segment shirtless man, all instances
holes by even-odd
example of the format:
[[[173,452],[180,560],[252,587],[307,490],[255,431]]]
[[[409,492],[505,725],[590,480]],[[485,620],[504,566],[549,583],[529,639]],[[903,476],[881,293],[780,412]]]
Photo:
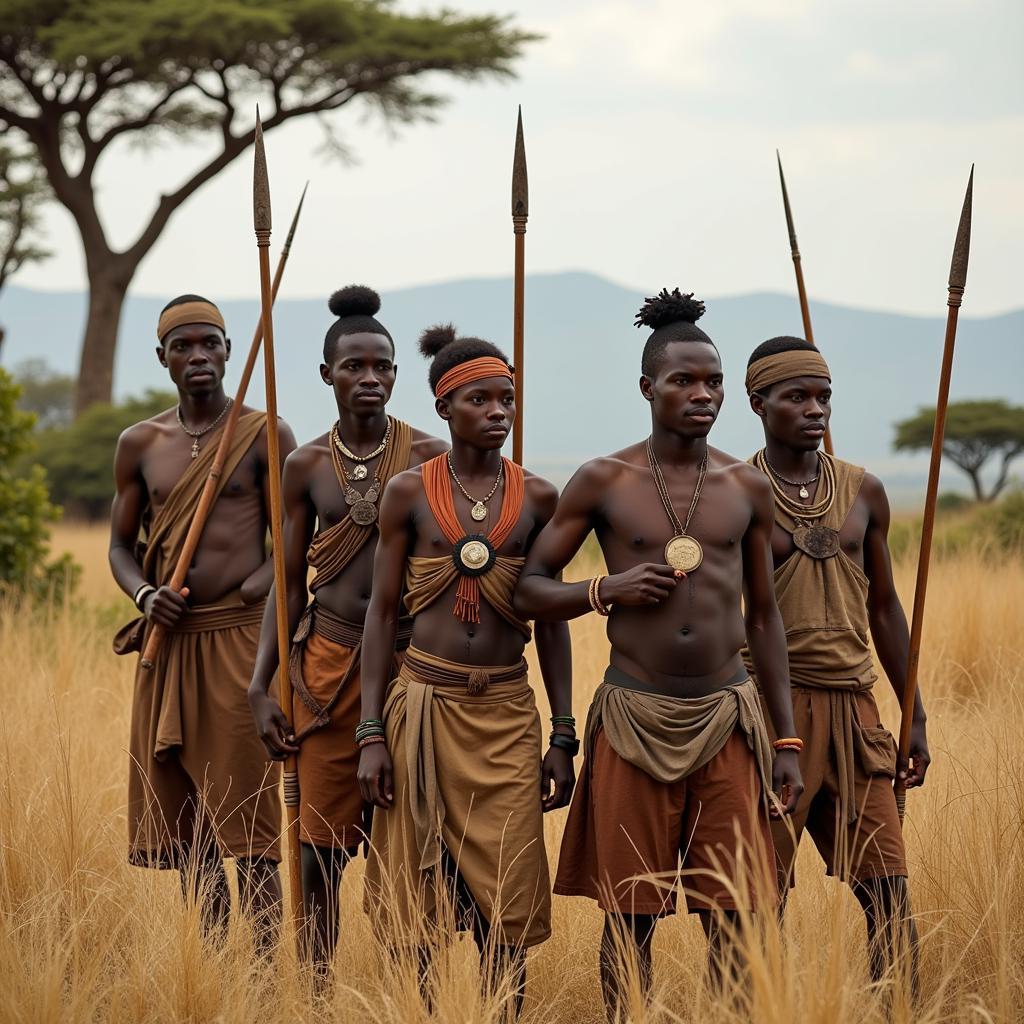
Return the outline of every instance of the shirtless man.
[[[544,942],[550,934],[550,892],[541,813],[567,804],[573,785],[572,757],[578,747],[571,717],[571,659],[568,630],[563,623],[540,624],[536,634],[538,656],[553,715],[550,744],[542,761],[541,727],[523,653],[532,629],[511,607],[512,592],[531,543],[553,514],[558,496],[554,486],[500,456],[516,414],[512,371],[505,356],[491,343],[475,338],[456,338],[454,329],[441,327],[425,332],[420,349],[432,359],[429,378],[439,416],[449,424],[452,451],[395,477],[384,495],[371,601],[366,621],[358,778],[364,797],[376,805],[367,875],[367,906],[383,939],[397,945],[420,944],[436,918],[437,905],[452,893],[462,928],[471,928],[489,981],[510,969],[520,1009],[525,975],[525,948]],[[412,642],[396,679],[391,661],[404,586],[404,604],[413,618]]]
[[[252,910],[262,943],[272,941],[280,908],[278,836],[281,822],[277,771],[269,771],[262,746],[251,730],[246,695],[266,596],[272,581],[272,563],[266,554],[269,508],[266,414],[243,408],[214,505],[181,593],[167,586],[217,448],[230,404],[222,383],[231,348],[219,309],[198,295],[184,295],[170,302],[160,315],[156,353],[178,391],[179,405],[127,429],[119,438],[114,461],[116,492],[112,509],[109,560],[117,584],[134,600],[142,615],[119,632],[114,649],[120,654],[143,650],[151,622],[167,630],[153,669],[137,668],[132,711],[129,780],[129,860],[139,866],[179,869],[184,892],[207,896],[202,919],[208,929],[221,930],[230,911],[230,897],[222,857],[235,857],[243,909]],[[290,429],[281,423],[281,451],[288,454],[295,445]]]
[[[777,735],[794,737],[784,636],[772,586],[769,542],[773,519],[770,485],[749,466],[708,445],[707,438],[723,400],[723,376],[718,350],[696,323],[705,307],[691,296],[665,290],[642,307],[636,323],[653,329],[644,349],[640,390],[651,407],[651,438],[582,466],[563,491],[555,516],[532,547],[514,599],[520,613],[540,620],[565,620],[595,611],[609,616],[610,662],[588,718],[585,759],[564,834],[554,893],[593,897],[607,913],[600,960],[604,999],[611,1020],[620,1012],[623,947],[637,958],[645,991],[651,986],[651,938],[658,917],[675,912],[674,888],[680,857],[687,876],[689,910],[698,913],[710,941],[711,965],[717,976],[726,949],[722,919],[754,907],[773,866],[766,794],[780,797],[771,814],[791,813],[802,789],[794,742],[784,743],[773,758],[757,696],[738,652],[748,640]],[[594,529],[610,574],[579,583],[560,583],[558,576]],[[719,867],[731,877],[739,898],[707,870]],[[747,849],[739,870],[736,832]],[[638,876],[660,875],[662,886]]]
[[[268,690],[279,664],[273,601],[268,601],[249,697],[258,732],[272,758],[280,761],[296,750],[300,796],[300,827],[305,915],[308,928],[303,950],[321,974],[330,965],[338,936],[338,894],[343,868],[364,839],[364,806],[356,778],[358,753],[353,737],[360,713],[360,643],[371,590],[378,496],[392,476],[447,450],[447,445],[386,414],[398,371],[391,334],[375,317],[381,307],[378,294],[367,287],[350,286],[333,294],[327,305],[337,318],[326,333],[320,377],[333,391],[339,419],[330,430],[294,451],[286,460],[283,473],[284,547],[290,635],[294,636],[290,668],[295,695],[295,735],[289,732],[282,710]],[[396,648],[401,652],[408,644],[410,623],[402,623]]]
[[[773,828],[781,884],[793,885],[796,854],[803,830],[809,831],[831,875],[842,877],[852,888],[866,915],[872,977],[878,981],[903,949],[909,948],[912,980],[916,975],[917,933],[910,914],[905,847],[892,784],[897,769],[895,740],[882,725],[872,690],[876,679],[868,632],[894,692],[902,702],[909,652],[909,630],[893,579],[887,539],[890,511],[883,483],[863,469],[818,451],[831,415],[831,372],[816,347],[797,337],[777,337],[763,343],[750,356],[746,383],[752,410],[762,420],[766,446],[751,459],[771,483],[775,499],[775,522],[772,533],[775,589],[787,636],[796,734],[806,744],[799,758],[807,787],[788,826]],[[923,784],[929,761],[925,710],[918,690],[911,736],[911,764],[900,767],[909,788]]]

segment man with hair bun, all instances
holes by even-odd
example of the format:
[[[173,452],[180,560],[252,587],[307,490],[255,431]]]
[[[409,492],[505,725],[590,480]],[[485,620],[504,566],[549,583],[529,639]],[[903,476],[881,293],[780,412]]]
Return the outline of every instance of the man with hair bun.
[[[178,405],[124,430],[114,456],[115,495],[111,513],[110,566],[118,585],[132,597],[142,616],[121,629],[113,644],[116,654],[141,652],[154,622],[167,631],[152,669],[137,668],[132,708],[128,799],[129,860],[134,865],[179,870],[184,892],[204,901],[201,918],[205,929],[219,933],[226,924],[232,903],[222,858],[235,858],[242,907],[252,913],[261,946],[271,944],[280,914],[278,772],[268,770],[262,746],[252,731],[245,696],[273,567],[266,549],[270,514],[266,414],[246,407],[241,411],[198,548],[180,594],[167,586],[210,472],[232,401],[224,392],[223,379],[231,348],[221,311],[206,298],[188,293],[173,300],[159,314],[156,355],[178,391]],[[289,427],[280,423],[280,449],[287,454],[295,445]]]
[[[426,958],[440,905],[454,906],[458,927],[472,930],[488,983],[510,969],[519,1011],[525,982],[525,951],[550,935],[550,890],[541,813],[567,804],[573,785],[572,758],[578,746],[571,714],[571,658],[568,631],[563,623],[537,626],[537,653],[553,716],[550,744],[542,759],[541,726],[523,652],[532,628],[512,607],[512,592],[533,541],[555,511],[556,488],[500,455],[517,413],[512,369],[501,350],[478,338],[458,338],[449,325],[426,331],[420,350],[432,360],[428,376],[438,415],[449,424],[452,451],[393,478],[383,497],[372,595],[366,619],[358,778],[364,797],[376,805],[366,880],[366,904],[383,938],[395,945],[419,944]],[[413,617],[411,646],[396,678],[391,656],[405,586],[404,606]]]
[[[371,591],[373,559],[378,536],[377,513],[380,494],[391,477],[446,450],[443,443],[386,413],[396,379],[395,347],[390,333],[376,317],[382,302],[371,288],[353,285],[334,293],[327,304],[336,318],[326,333],[319,377],[333,391],[338,419],[326,433],[294,450],[283,468],[284,548],[289,629],[293,639],[288,668],[294,692],[294,732],[289,732],[283,712],[268,690],[279,664],[273,599],[268,603],[248,695],[258,733],[272,759],[281,760],[297,752],[303,890],[307,928],[302,951],[322,976],[331,964],[338,937],[338,900],[342,871],[366,838],[364,806],[356,778],[358,751],[354,737],[359,719],[361,648],[364,621]],[[400,622],[392,649],[400,653],[409,642],[409,622]]]
[[[819,449],[831,416],[831,372],[815,346],[795,337],[777,337],[762,343],[750,357],[745,383],[751,408],[762,421],[766,444],[751,460],[771,484],[774,497],[774,522],[771,537],[776,595],[786,631],[796,732],[805,745],[799,757],[806,788],[789,823],[773,828],[781,884],[793,885],[796,853],[803,830],[809,831],[830,873],[848,881],[866,914],[872,977],[879,981],[903,947],[911,951],[912,972],[916,974],[917,936],[910,914],[904,841],[891,782],[897,769],[895,739],[882,725],[872,691],[876,676],[868,638],[869,632],[895,694],[902,702],[909,652],[909,631],[894,583],[887,537],[891,511],[881,482],[862,468],[829,456]],[[919,690],[916,696],[909,765],[899,767],[909,788],[923,784],[929,761],[925,714]],[[760,683],[760,673],[747,654],[748,666]]]
[[[753,910],[766,895],[773,911],[777,903],[768,816],[791,812],[802,790],[794,735],[784,635],[772,586],[769,542],[773,519],[770,485],[751,467],[708,445],[707,438],[723,401],[723,373],[716,345],[696,324],[705,305],[675,288],[645,301],[635,325],[651,329],[641,360],[640,392],[651,408],[651,437],[583,466],[566,485],[554,516],[529,553],[513,605],[539,622],[568,620],[591,612],[608,617],[611,662],[593,700],[586,728],[584,764],[565,828],[554,892],[594,898],[607,914],[599,958],[603,993],[610,1020],[622,1013],[623,954],[636,958],[645,992],[651,988],[651,942],[657,919],[676,910],[675,883],[682,863],[688,909],[698,914],[709,940],[710,967],[720,979],[731,923],[741,910]],[[594,529],[610,574],[577,583],[560,582],[560,574]],[[755,688],[739,655],[747,639],[777,734],[783,738],[772,751]]]

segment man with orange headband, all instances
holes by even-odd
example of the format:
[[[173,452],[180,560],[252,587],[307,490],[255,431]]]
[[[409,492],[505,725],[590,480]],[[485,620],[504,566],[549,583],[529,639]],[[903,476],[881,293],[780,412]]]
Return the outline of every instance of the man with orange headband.
[[[894,737],[882,726],[872,690],[876,678],[868,632],[896,695],[902,700],[909,650],[909,631],[893,580],[887,537],[890,513],[882,482],[861,468],[824,454],[819,448],[831,415],[831,372],[817,348],[802,339],[779,336],[760,345],[751,355],[745,380],[751,408],[762,420],[766,445],[750,460],[771,483],[775,501],[772,541],[775,590],[786,630],[796,731],[805,744],[799,759],[806,787],[790,822],[773,829],[782,884],[793,885],[796,852],[803,830],[809,831],[830,873],[850,883],[867,916],[872,976],[880,980],[901,946],[909,946],[915,963],[917,938],[910,914],[905,849],[892,786],[897,761]],[[909,787],[923,784],[929,761],[924,708],[918,690],[912,731],[911,762],[904,774]]]
[[[266,597],[272,581],[272,562],[267,556],[269,498],[266,413],[242,409],[218,486],[217,496],[181,593],[167,586],[214,458],[231,404],[222,385],[230,344],[220,310],[200,295],[175,298],[160,314],[156,354],[179,392],[177,406],[128,428],[119,439],[114,460],[116,492],[112,508],[109,560],[116,581],[142,613],[114,638],[117,654],[142,651],[151,623],[168,630],[152,669],[137,668],[131,720],[128,817],[130,862],[140,866],[180,870],[184,892],[204,899],[203,926],[220,932],[230,911],[230,896],[222,858],[235,857],[242,905],[253,914],[262,943],[272,940],[279,914],[278,841],[281,820],[277,771],[269,769],[263,748],[252,729],[246,697]],[[281,423],[281,450],[286,454],[295,446],[290,429]]]
[[[710,969],[720,979],[731,927],[739,912],[777,903],[768,819],[770,793],[776,793],[771,813],[790,812],[802,789],[796,755],[783,630],[771,584],[769,540],[772,523],[771,488],[751,467],[708,445],[707,438],[723,400],[723,374],[717,348],[696,323],[705,305],[675,288],[645,302],[636,323],[652,329],[644,349],[639,389],[651,408],[650,439],[584,465],[566,486],[555,515],[528,555],[514,607],[540,620],[566,620],[592,612],[609,617],[610,664],[594,697],[587,724],[583,767],[565,828],[554,892],[594,898],[607,914],[600,955],[603,994],[610,1019],[622,1013],[623,956],[635,958],[645,991],[651,985],[651,942],[658,918],[674,912],[681,860],[690,911],[699,915],[709,940]],[[610,574],[577,583],[561,583],[559,575],[594,529]],[[749,640],[779,740],[774,757],[755,689],[739,655],[745,637]]]
[[[553,716],[550,745],[542,761],[541,726],[522,651],[531,636],[530,624],[512,608],[512,593],[532,541],[554,512],[558,494],[552,485],[500,455],[516,414],[512,371],[505,356],[489,341],[457,337],[450,326],[425,332],[420,349],[432,359],[429,375],[439,416],[450,425],[452,451],[395,477],[384,493],[371,599],[364,634],[362,714],[356,737],[361,749],[358,777],[364,797],[376,805],[367,875],[366,906],[392,944],[429,949],[440,910],[454,906],[457,927],[472,929],[487,976],[510,967],[521,1006],[526,950],[550,935],[550,891],[541,813],[567,804],[573,785],[572,758],[578,745],[571,716],[571,657],[565,624],[539,626],[536,635],[539,661]],[[391,671],[403,586],[405,606],[414,619],[411,643],[397,679]]]
[[[363,623],[371,589],[379,497],[388,481],[396,474],[445,451],[448,446],[386,413],[397,376],[393,338],[377,317],[381,300],[373,289],[352,285],[333,294],[327,304],[336,317],[325,337],[320,377],[333,391],[339,419],[328,432],[293,451],[283,469],[284,545],[290,633],[293,637],[289,669],[294,692],[295,733],[289,731],[282,710],[268,691],[279,663],[273,598],[268,601],[249,697],[260,736],[274,761],[297,752],[303,885],[306,926],[302,950],[322,977],[331,963],[338,936],[338,897],[343,870],[365,838],[364,805],[355,776],[359,751],[352,738],[360,717],[360,670]],[[395,648],[400,652],[407,646],[412,623],[400,621]]]

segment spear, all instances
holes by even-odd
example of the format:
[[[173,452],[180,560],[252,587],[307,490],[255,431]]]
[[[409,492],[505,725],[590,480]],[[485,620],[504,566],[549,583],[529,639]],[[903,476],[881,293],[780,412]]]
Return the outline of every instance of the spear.
[[[256,327],[247,358],[214,458],[168,586],[177,592],[182,589],[215,499],[218,484],[232,442],[263,337],[262,318]],[[272,297],[276,299],[308,187],[307,181],[295,211],[289,232],[279,257],[272,288]],[[150,631],[141,661],[142,667],[147,670],[151,669],[164,638],[164,628],[155,623]]]
[[[900,778],[900,772],[908,767],[912,724],[916,697],[922,632],[937,495],[958,315],[966,283],[970,243],[974,168],[972,164],[954,247],[948,284],[947,319],[935,417],[915,590],[906,681],[902,701],[902,713],[897,762],[898,770],[894,786],[899,817],[902,824],[906,803],[906,785]]]
[[[528,178],[521,110],[520,106],[518,113],[512,176],[511,203],[515,244],[514,285],[513,353],[517,413],[513,427],[513,460],[522,465],[523,445],[524,356],[525,252],[525,239],[528,216]]]
[[[795,273],[804,332],[806,340],[813,345],[815,344],[799,249],[780,155],[777,149],[777,160],[792,257]],[[826,428],[824,439],[824,447],[827,454],[833,456],[834,452],[830,428]]]
[[[259,262],[267,421],[267,450],[278,662],[279,701],[291,732],[294,724],[292,692],[289,674],[289,637],[282,529],[281,474],[272,310],[273,300],[269,256],[272,223],[270,194],[261,122],[257,108],[254,144],[253,210]],[[285,856],[288,867],[291,919],[297,933],[302,924],[303,913],[301,865],[298,838],[299,793],[295,754],[289,756],[284,765],[285,828],[284,833]]]

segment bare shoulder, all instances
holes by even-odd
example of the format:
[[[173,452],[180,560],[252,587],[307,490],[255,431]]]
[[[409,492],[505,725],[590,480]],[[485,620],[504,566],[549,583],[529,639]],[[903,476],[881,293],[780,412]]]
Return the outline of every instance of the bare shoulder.
[[[875,475],[865,471],[860,490],[860,495],[873,513],[878,514],[883,513],[888,514],[889,508],[889,501],[882,481]]]
[[[583,464],[571,478],[570,485],[576,488],[607,488],[613,485],[623,477],[647,465],[643,443],[637,443],[614,453],[593,459]]]
[[[524,469],[524,484],[526,493],[529,500],[535,507],[548,510],[552,512],[557,504],[559,495],[558,489],[549,481]]]
[[[718,449],[709,448],[710,461],[712,468],[725,473],[754,498],[761,499],[772,496],[771,484],[765,475],[753,465]]]
[[[448,451],[450,447],[448,443],[421,430],[412,428],[411,461],[413,465],[420,464]]]
[[[119,437],[117,447],[118,455],[141,454],[149,445],[166,432],[167,427],[175,421],[175,410],[171,408],[145,420],[140,421],[124,429]]]
[[[287,471],[294,473],[302,473],[312,471],[329,452],[328,444],[330,439],[326,433],[295,448],[286,458],[284,464]]]
[[[419,464],[396,474],[386,483],[384,494],[390,503],[397,501],[411,501],[416,499],[422,491],[422,468]]]

